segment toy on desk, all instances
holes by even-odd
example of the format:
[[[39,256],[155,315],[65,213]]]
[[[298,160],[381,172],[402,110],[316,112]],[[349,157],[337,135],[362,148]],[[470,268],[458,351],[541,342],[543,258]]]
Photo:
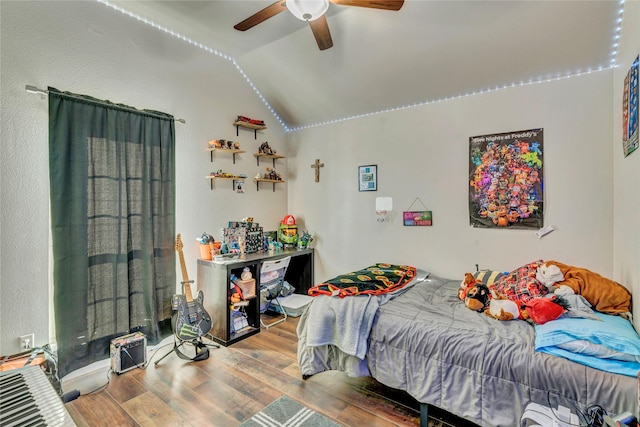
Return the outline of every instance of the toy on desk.
[[[283,244],[285,248],[292,248],[296,246],[298,239],[297,226],[296,221],[294,216],[290,215],[286,215],[280,223],[277,234],[279,243],[280,242]]]
[[[240,253],[242,254],[246,253],[246,245],[245,240],[243,236],[239,236],[238,239],[238,248]]]
[[[313,241],[313,239],[308,231],[305,230],[299,238],[298,241],[298,248],[301,249],[307,249],[312,241]]]
[[[205,232],[200,236],[196,237],[196,240],[201,244],[205,244],[214,243],[215,241],[213,237]]]
[[[275,251],[279,251],[283,249],[283,245],[282,242],[274,241],[275,240],[270,240],[268,243],[268,250],[272,252]]]
[[[199,243],[201,254],[201,258],[205,260],[211,260],[213,255],[217,254],[220,247],[220,242],[215,242],[214,238],[210,235],[205,232],[200,236],[196,237],[196,239]]]

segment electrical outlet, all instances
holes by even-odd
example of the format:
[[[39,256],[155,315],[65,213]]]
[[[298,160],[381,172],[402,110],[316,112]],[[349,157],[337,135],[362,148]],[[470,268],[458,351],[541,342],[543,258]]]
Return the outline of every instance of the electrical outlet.
[[[33,348],[35,344],[34,345],[35,339],[35,335],[36,334],[33,333],[25,335],[19,337],[20,345],[22,350],[29,350]]]

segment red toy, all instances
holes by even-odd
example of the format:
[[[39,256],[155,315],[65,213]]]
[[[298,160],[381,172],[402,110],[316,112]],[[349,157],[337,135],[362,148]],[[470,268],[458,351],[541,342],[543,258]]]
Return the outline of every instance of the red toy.
[[[526,303],[526,312],[529,318],[534,322],[541,325],[549,321],[558,319],[566,310],[567,302],[560,297],[555,296],[551,298],[534,298]]]

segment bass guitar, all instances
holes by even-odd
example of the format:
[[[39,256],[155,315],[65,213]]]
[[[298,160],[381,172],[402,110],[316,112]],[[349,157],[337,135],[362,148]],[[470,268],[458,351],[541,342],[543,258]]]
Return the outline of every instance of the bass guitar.
[[[174,311],[172,318],[172,326],[175,334],[180,340],[187,341],[192,341],[201,337],[209,332],[212,326],[212,319],[208,312],[203,308],[203,292],[199,290],[196,299],[193,298],[190,283],[193,283],[189,279],[182,250],[183,246],[180,233],[176,239],[175,248],[179,255],[183,279],[182,283],[183,287],[183,295],[177,294],[172,297],[172,307]]]

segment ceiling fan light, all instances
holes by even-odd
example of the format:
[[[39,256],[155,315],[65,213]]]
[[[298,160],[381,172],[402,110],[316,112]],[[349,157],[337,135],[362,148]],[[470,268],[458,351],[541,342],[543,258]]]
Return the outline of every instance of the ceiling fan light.
[[[288,10],[297,18],[304,21],[313,21],[325,14],[329,6],[329,0],[286,0],[285,4]]]

